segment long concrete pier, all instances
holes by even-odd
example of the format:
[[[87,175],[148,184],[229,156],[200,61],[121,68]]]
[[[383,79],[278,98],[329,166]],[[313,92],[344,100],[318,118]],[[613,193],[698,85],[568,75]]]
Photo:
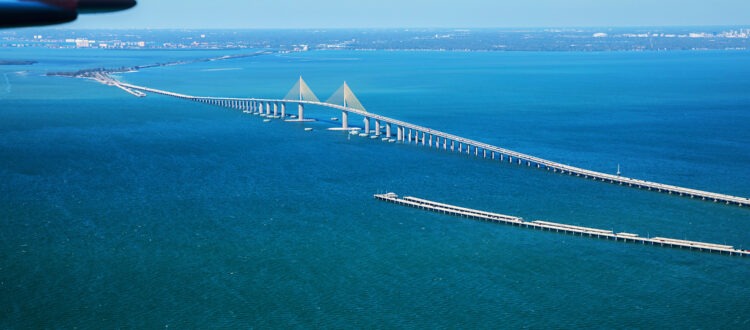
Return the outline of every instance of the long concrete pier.
[[[376,199],[396,204],[449,215],[489,222],[509,225],[531,229],[562,233],[578,236],[595,238],[614,241],[674,248],[736,256],[750,256],[750,250],[737,249],[732,246],[701,242],[660,237],[641,237],[637,234],[622,232],[618,233],[608,230],[557,223],[539,220],[531,221],[525,221],[523,218],[461,207],[409,196],[401,197],[394,193],[374,194]]]
[[[574,176],[619,185],[719,203],[744,207],[750,206],[749,198],[718,193],[626,177],[616,174],[609,174],[567,165],[548,160],[425,127],[391,118],[348,106],[345,98],[342,105],[303,98],[303,90],[299,90],[299,99],[239,98],[194,96],[125,83],[117,81],[117,87],[138,91],[160,94],[187,100],[241,110],[247,113],[292,121],[304,121],[304,105],[314,105],[342,112],[341,129],[348,130],[358,129],[348,125],[349,114],[355,114],[363,117],[364,131],[358,135],[380,138],[385,141],[419,145],[440,150],[471,155],[482,158],[542,169],[566,175]],[[287,104],[297,104],[297,115],[287,113]],[[374,130],[371,130],[370,121],[374,121]]]

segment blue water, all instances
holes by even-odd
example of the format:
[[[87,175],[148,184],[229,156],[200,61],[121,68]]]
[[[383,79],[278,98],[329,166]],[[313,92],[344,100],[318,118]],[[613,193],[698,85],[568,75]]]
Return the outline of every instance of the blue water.
[[[746,259],[608,242],[464,220],[378,202],[371,194],[389,191],[524,217],[659,236],[750,246],[750,210],[631,189],[414,146],[390,144],[325,130],[328,118],[341,114],[311,107],[305,113],[324,121],[310,124],[269,122],[235,111],[153,95],[139,100],[117,89],[82,80],[42,76],[46,71],[140,64],[223,55],[222,51],[196,52],[18,50],[12,57],[38,59],[34,66],[0,66],[0,328],[224,327],[443,328],[551,327],[626,328],[747,328],[750,324],[750,265]],[[750,197],[750,57],[747,52],[552,53],[372,52],[323,51],[268,56],[155,68],[119,75],[124,81],[196,95],[282,97],[301,74],[323,101],[345,80],[370,111],[561,162],[611,173],[620,165],[625,176]]]

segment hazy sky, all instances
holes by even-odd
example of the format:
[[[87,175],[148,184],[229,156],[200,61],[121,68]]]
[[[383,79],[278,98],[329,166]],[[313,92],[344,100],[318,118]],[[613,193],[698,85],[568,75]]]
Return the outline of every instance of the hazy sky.
[[[128,11],[118,13],[80,16],[76,22],[60,26],[64,28],[323,28],[372,27],[560,27],[583,26],[648,26],[681,25],[750,25],[750,0],[494,0],[278,0],[138,0],[138,6]]]

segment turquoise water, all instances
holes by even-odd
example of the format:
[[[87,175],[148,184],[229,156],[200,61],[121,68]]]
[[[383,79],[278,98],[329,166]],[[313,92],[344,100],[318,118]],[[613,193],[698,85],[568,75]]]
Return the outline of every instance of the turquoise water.
[[[335,112],[309,107],[305,113],[322,121],[308,124],[269,122],[231,110],[151,95],[142,99],[90,81],[41,76],[45,71],[139,64],[214,56],[223,52],[177,52],[20,50],[13,58],[32,57],[41,62],[33,66],[0,66],[0,328],[311,327],[431,327],[747,328],[750,324],[750,266],[746,259],[608,242],[464,220],[378,202],[371,194],[389,191],[518,216],[641,234],[724,243],[746,248],[750,243],[750,213],[745,209],[620,187],[415,146],[390,144],[325,130]],[[747,52],[544,53],[367,52],[320,51],[161,67],[120,75],[124,81],[196,95],[283,97],[300,74],[323,100],[345,80],[370,111],[561,162],[611,173],[620,165],[623,175],[750,197],[750,58]]]

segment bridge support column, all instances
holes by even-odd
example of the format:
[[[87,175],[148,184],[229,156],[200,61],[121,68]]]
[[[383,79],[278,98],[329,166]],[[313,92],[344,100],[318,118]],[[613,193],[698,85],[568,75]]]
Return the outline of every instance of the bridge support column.
[[[412,139],[412,131],[413,130],[409,129],[408,136],[408,142],[411,143]]]
[[[447,139],[445,138],[443,138],[443,149],[446,150],[447,150]]]
[[[378,136],[381,134],[381,129],[380,131],[381,126],[380,125],[380,121],[376,119],[375,122],[375,135]]]
[[[348,130],[348,112],[344,111],[342,111],[341,119],[342,129],[346,130],[347,128]]]
[[[402,142],[403,142],[404,138],[404,127],[398,126],[397,129],[397,141]]]
[[[424,147],[425,143],[425,140],[426,136],[425,132],[422,132],[421,141],[421,143]]]
[[[485,149],[483,149],[483,158],[487,158],[487,150]]]
[[[370,133],[369,126],[370,123],[369,118],[365,117],[364,118],[363,120],[364,124],[364,132],[365,134],[369,134]]]
[[[450,150],[453,152],[455,149],[454,150],[455,145],[455,141],[451,140],[450,146]]]
[[[275,118],[278,114],[278,102],[274,102],[273,105],[273,115]]]
[[[304,118],[304,104],[300,103],[298,105],[298,120],[303,120]]]
[[[429,144],[428,142],[429,147],[432,147],[433,137],[431,133],[429,136]]]
[[[270,110],[271,105],[270,102],[266,102],[265,105],[265,109],[266,115],[270,116],[271,114],[271,108]]]
[[[391,124],[389,123],[384,124],[386,125],[386,138],[390,138],[391,136]]]
[[[286,103],[283,103],[282,101],[281,106],[281,116],[283,119],[286,115]]]

